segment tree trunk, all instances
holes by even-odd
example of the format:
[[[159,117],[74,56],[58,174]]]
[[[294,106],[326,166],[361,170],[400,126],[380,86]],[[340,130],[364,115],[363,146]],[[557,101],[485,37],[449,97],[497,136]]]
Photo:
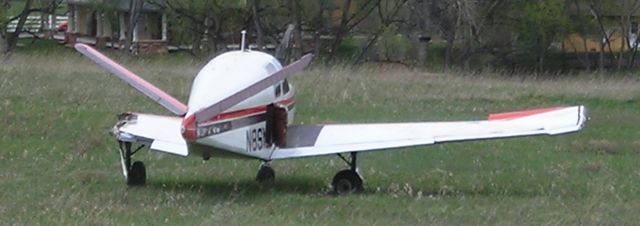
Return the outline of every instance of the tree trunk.
[[[600,47],[598,69],[599,73],[603,73],[604,71],[604,58],[605,60],[604,54],[605,50],[604,45],[606,44],[601,44]]]
[[[324,13],[324,1],[319,1],[320,6],[314,19],[314,24],[315,30],[313,38],[314,48],[314,55],[319,56],[321,49],[321,45],[322,45],[320,37],[321,35],[321,31],[323,27],[323,22],[322,18]]]
[[[544,65],[545,51],[541,50],[539,50],[537,62],[537,69],[536,69],[539,74],[545,73],[544,72]]]
[[[19,36],[22,30],[31,11],[31,6],[33,2],[33,0],[26,0],[25,3],[24,8],[21,13],[18,20],[18,24],[16,26],[15,32],[11,33],[7,32],[6,36],[5,37],[5,45],[3,53],[8,58],[14,50],[16,46],[19,39]]]
[[[446,47],[445,51],[444,68],[446,69],[450,69],[452,65],[453,52],[454,42],[454,35],[451,35],[446,38]]]
[[[344,35],[345,35],[347,27],[351,2],[351,0],[344,0],[344,4],[342,8],[342,14],[340,24],[335,35],[334,41],[332,45],[331,52],[329,56],[328,61],[332,61],[335,57],[342,41]]]
[[[258,11],[260,4],[260,0],[251,0],[251,8],[252,16],[254,24],[256,31],[257,39],[256,41],[258,46],[256,47],[260,50],[262,50],[265,44],[264,37],[264,33],[261,25],[260,16],[258,13]]]
[[[293,19],[291,23],[295,25],[293,33],[293,43],[290,54],[292,59],[296,59],[300,58],[302,51],[303,53],[302,42],[302,20],[300,16],[300,9],[297,4],[295,0],[288,0],[287,6],[288,4],[289,15],[292,15]]]
[[[8,46],[7,40],[6,39],[6,35],[4,34],[0,34],[0,52],[4,53],[7,52]],[[5,29],[7,28],[0,27],[0,29]]]
[[[216,29],[219,27],[218,22],[215,18],[214,12],[211,9],[208,14],[208,18],[209,24],[204,28],[208,31],[207,34],[208,34],[207,41],[208,51],[209,57],[214,57],[217,52],[218,51],[217,46],[218,43]]]
[[[128,56],[131,52],[131,48],[134,40],[134,34],[140,14],[140,12],[144,3],[144,0],[131,0],[131,1],[129,5],[129,18],[125,40],[125,45],[123,49],[123,54],[124,56]]]

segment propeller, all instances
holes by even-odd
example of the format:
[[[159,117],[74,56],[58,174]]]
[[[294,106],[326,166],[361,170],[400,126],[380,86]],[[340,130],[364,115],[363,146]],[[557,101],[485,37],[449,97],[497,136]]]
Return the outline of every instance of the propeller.
[[[187,106],[175,98],[140,77],[101,53],[88,45],[82,44],[75,44],[75,49],[101,66],[105,69],[112,73],[125,82],[154,101],[158,103],[173,113],[180,116],[184,116],[187,111]]]

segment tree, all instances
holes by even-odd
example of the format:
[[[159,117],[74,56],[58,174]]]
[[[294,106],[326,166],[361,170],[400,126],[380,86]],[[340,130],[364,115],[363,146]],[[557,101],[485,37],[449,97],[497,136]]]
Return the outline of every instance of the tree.
[[[7,51],[8,47],[6,43],[8,34],[7,33],[7,24],[9,23],[9,19],[8,10],[10,7],[10,1],[8,0],[3,0],[2,4],[0,7],[0,52],[4,53]]]
[[[19,15],[12,18],[8,20],[9,22],[17,19],[18,21],[14,32],[6,32],[5,39],[5,45],[2,49],[4,55],[8,58],[14,50],[19,38],[19,34],[21,33],[25,23],[29,15],[32,11],[31,6],[32,8],[33,0],[26,0],[23,9]],[[6,23],[2,30],[6,30]]]
[[[388,31],[392,31],[396,32],[395,26],[392,26],[394,23],[399,22],[396,18],[401,9],[405,6],[408,0],[385,0],[376,2],[376,10],[380,24],[378,25],[378,29],[374,33],[369,35],[370,36],[369,40],[366,45],[362,49],[360,54],[354,63],[359,63],[363,60],[365,55],[369,49],[378,39],[383,32]]]
[[[352,6],[352,0],[343,0],[343,4],[340,8],[341,12],[341,16],[339,21],[339,25],[335,29],[333,42],[331,46],[331,51],[329,54],[328,61],[332,61],[335,57],[342,42],[345,36],[354,28],[369,16],[373,11],[377,7],[375,7],[380,0],[369,0],[359,3],[363,5],[357,9],[355,9],[355,13],[351,16]]]
[[[142,10],[145,0],[130,0],[129,5],[129,19],[127,24],[127,28],[125,36],[125,40],[124,47],[122,52],[124,56],[128,56],[131,52],[132,42],[133,44],[134,33],[139,20],[140,14]]]
[[[180,45],[192,45],[191,51],[196,56],[204,54],[211,55],[219,50],[219,44],[224,43],[239,43],[239,31],[248,27],[248,24],[253,23],[251,19],[251,7],[247,7],[246,1],[236,0],[202,0],[180,1],[146,0],[165,9],[171,23],[171,32],[173,36],[172,41]],[[260,9],[256,7],[257,13],[260,14]],[[256,2],[256,6],[262,5]]]
[[[19,36],[22,32],[28,17],[32,13],[36,12],[47,13],[53,13],[57,7],[62,1],[60,0],[41,0],[37,1],[31,0],[25,0],[22,9],[19,14],[14,16],[9,14],[8,12],[11,6],[18,7],[14,4],[11,4],[10,0],[4,0],[2,6],[0,6],[0,50],[6,58],[10,57],[16,46],[19,39]],[[8,32],[7,27],[10,22],[17,20],[16,27],[14,32]]]
[[[536,69],[539,73],[544,71],[544,60],[551,43],[561,37],[566,32],[565,28],[568,27],[569,19],[565,11],[565,0],[548,0],[530,1],[520,0],[511,15],[515,22],[514,26],[518,34],[516,41],[519,49],[528,53],[533,53],[536,64]]]
[[[622,48],[618,55],[618,61],[616,67],[618,71],[624,67],[631,67],[635,60],[635,56],[638,46],[637,47],[638,41],[638,34],[637,21],[634,26],[636,27],[632,28],[633,22],[632,17],[637,14],[640,7],[640,1],[636,0],[622,0],[620,1],[615,1],[615,5],[616,11],[620,13],[620,16],[617,22],[622,37],[620,44]],[[630,37],[631,35],[635,35],[635,38]],[[632,32],[631,28],[636,30]]]
[[[459,31],[465,22],[470,22],[474,20],[473,16],[474,1],[468,0],[456,0],[452,1],[446,0],[432,0],[429,5],[427,3],[429,19],[438,26],[441,34],[446,42],[445,55],[444,64],[445,68],[450,68],[452,64],[453,58],[454,46],[459,35]]]

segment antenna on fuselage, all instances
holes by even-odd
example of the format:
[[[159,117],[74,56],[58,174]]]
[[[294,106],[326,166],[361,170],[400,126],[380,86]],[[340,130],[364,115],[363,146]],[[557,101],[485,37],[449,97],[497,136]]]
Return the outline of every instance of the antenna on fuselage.
[[[242,30],[241,32],[242,36],[241,43],[241,51],[245,51],[245,44],[246,30]]]

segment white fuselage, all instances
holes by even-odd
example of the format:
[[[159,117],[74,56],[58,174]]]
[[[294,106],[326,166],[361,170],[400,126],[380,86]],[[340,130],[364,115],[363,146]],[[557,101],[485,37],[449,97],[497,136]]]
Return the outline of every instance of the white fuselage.
[[[294,90],[285,80],[274,85],[245,100],[198,126],[200,134],[210,134],[189,142],[189,151],[191,155],[199,155],[205,158],[214,157],[239,157],[243,156],[264,159],[268,159],[276,146],[266,146],[265,141],[265,124],[264,115],[268,104],[276,103],[287,107],[288,124],[293,121],[294,109]],[[230,93],[235,93],[243,89],[245,85],[265,78],[281,69],[282,65],[275,58],[268,54],[256,51],[231,51],[218,56],[211,60],[198,74],[194,79],[188,103],[188,111],[187,116],[226,98]]]

